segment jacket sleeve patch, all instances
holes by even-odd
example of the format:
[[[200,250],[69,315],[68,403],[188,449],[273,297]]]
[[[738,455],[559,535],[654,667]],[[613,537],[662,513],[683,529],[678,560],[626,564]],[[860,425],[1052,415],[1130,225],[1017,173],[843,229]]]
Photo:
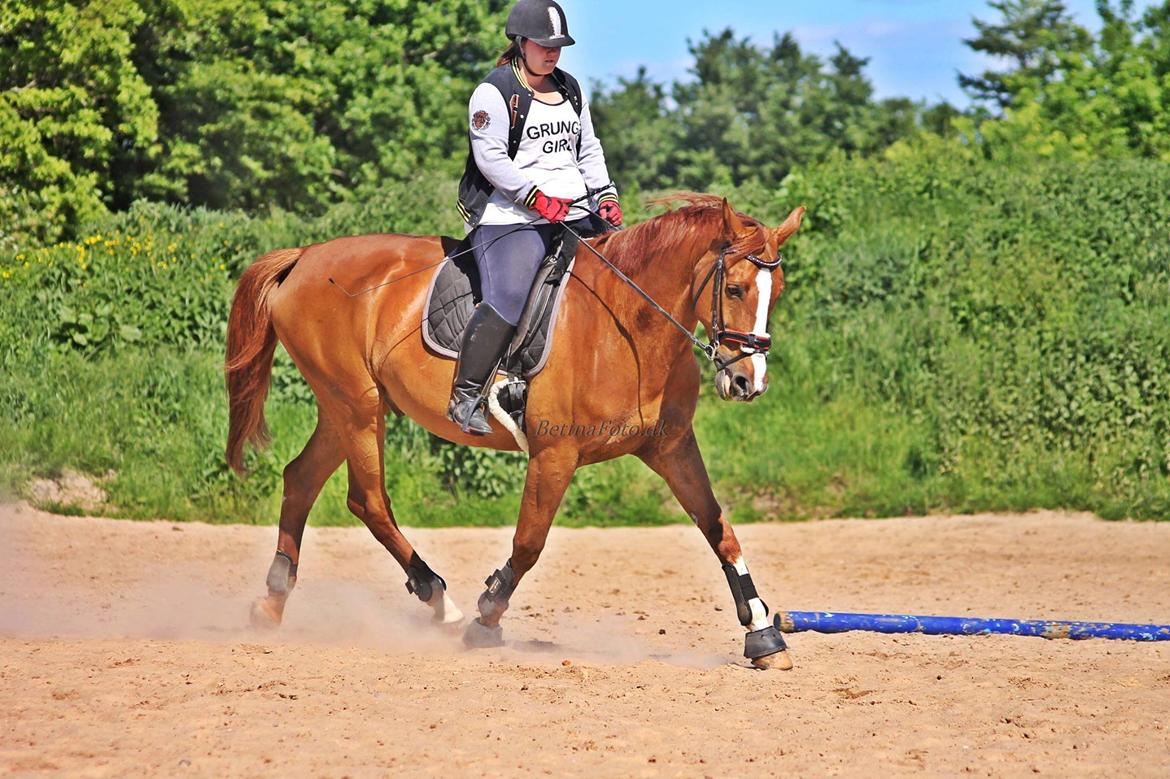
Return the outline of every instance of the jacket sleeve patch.
[[[491,120],[489,113],[485,110],[478,110],[472,117],[471,123],[473,128],[478,131],[480,131],[490,126]]]

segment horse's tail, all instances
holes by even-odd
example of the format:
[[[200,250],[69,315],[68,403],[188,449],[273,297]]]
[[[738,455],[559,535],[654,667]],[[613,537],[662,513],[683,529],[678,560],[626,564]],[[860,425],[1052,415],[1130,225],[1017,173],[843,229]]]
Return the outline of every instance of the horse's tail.
[[[264,415],[264,403],[268,392],[277,338],[272,322],[268,298],[270,293],[284,278],[301,256],[303,248],[277,250],[262,256],[244,271],[237,285],[228,321],[225,375],[229,399],[229,429],[226,451],[227,462],[236,472],[245,473],[243,458],[245,445],[252,443],[258,448],[266,447],[270,439]]]

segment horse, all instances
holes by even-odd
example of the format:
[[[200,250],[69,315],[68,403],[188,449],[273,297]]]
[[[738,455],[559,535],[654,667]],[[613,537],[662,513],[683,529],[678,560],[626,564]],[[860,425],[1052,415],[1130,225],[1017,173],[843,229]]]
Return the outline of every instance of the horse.
[[[716,364],[715,385],[720,399],[750,402],[767,390],[768,316],[785,287],[779,248],[799,229],[805,209],[799,206],[775,229],[737,211],[723,198],[684,192],[669,201],[684,204],[639,224],[580,242],[554,328],[553,347],[545,367],[530,382],[525,419],[528,465],[510,559],[490,576],[462,638],[471,648],[503,645],[501,619],[523,577],[536,564],[565,491],[578,467],[628,455],[637,456],[662,478],[711,546],[726,576],[745,635],[745,656],[758,668],[792,668],[786,645],[753,583],[735,534],[715,497],[692,425],[702,379],[694,344]],[[405,415],[435,435],[453,443],[510,451],[521,450],[520,438],[504,428],[482,437],[464,433],[445,414],[455,363],[430,351],[420,333],[431,268],[442,261],[453,241],[439,236],[377,234],[338,238],[305,247],[272,251],[255,260],[240,276],[230,310],[225,367],[230,412],[226,456],[231,468],[244,474],[244,448],[269,443],[263,412],[277,342],[283,346],[316,396],[318,423],[302,452],[285,467],[276,552],[266,580],[268,595],[252,603],[253,624],[278,627],[295,580],[307,515],[326,481],[344,461],[348,470],[347,505],[406,572],[406,589],[432,608],[435,622],[457,628],[464,617],[448,594],[445,580],[430,568],[400,530],[385,487],[383,437],[386,414]],[[693,334],[700,321],[711,340],[702,344]]]

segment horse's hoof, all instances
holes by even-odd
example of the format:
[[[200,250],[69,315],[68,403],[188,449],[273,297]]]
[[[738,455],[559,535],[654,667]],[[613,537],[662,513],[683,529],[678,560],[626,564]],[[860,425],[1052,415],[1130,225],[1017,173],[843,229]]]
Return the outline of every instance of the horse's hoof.
[[[463,636],[463,643],[470,648],[491,648],[503,646],[502,629],[501,625],[487,626],[482,623],[478,617],[468,624]]]
[[[251,606],[250,619],[252,627],[263,629],[277,629],[281,624],[283,615],[284,601],[277,601],[270,597],[256,599]]]
[[[769,655],[752,659],[752,665],[756,668],[762,670],[791,670],[793,667],[793,661],[787,651],[781,651]]]
[[[749,632],[745,635],[745,645],[744,656],[752,661],[753,666],[759,669],[765,670],[774,668],[780,670],[791,670],[793,664],[787,653],[787,647],[780,629],[781,625],[780,617],[776,614],[773,624],[761,629]]]

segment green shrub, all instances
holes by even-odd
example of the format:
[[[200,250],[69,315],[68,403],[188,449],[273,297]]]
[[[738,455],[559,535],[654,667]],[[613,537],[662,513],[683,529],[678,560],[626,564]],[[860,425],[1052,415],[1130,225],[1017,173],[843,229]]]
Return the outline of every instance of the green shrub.
[[[805,227],[785,250],[787,290],[772,317],[771,391],[749,406],[716,400],[706,364],[696,428],[718,496],[733,520],[1063,507],[1145,518],[1170,517],[1170,187],[1170,166],[1151,162],[993,164],[935,146],[877,161],[836,160],[789,177],[773,191],[754,183],[724,192],[740,209],[775,224],[800,202],[810,206]],[[275,439],[273,450],[249,456],[254,475],[240,481],[222,461],[227,415],[220,366],[228,303],[234,278],[257,254],[345,234],[390,230],[456,234],[452,182],[436,179],[388,189],[366,203],[342,205],[313,221],[275,211],[262,218],[141,203],[89,226],[82,241],[0,256],[0,490],[19,491],[30,475],[52,476],[67,468],[106,475],[113,514],[233,521],[275,521],[283,466],[299,452],[316,422],[311,393],[284,353],[278,352],[268,412]],[[523,456],[451,447],[404,419],[387,425],[387,482],[399,520],[407,524],[501,524],[515,520],[525,470]],[[686,521],[659,478],[628,457],[580,471],[565,498],[560,520],[578,525]],[[311,518],[315,523],[353,523],[345,505],[346,479],[343,471],[329,481]],[[631,201],[634,219],[649,212]]]

